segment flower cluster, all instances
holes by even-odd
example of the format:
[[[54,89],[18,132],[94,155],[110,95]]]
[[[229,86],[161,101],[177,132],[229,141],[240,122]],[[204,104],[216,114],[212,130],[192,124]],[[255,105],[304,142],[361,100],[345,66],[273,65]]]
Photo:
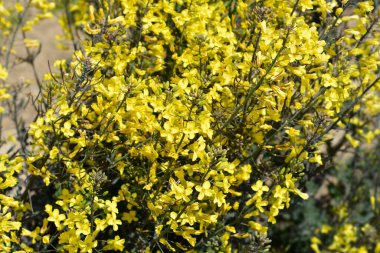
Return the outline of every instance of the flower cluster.
[[[18,184],[16,174],[24,167],[28,176],[28,187],[34,187],[39,199],[21,197],[19,203],[0,194],[3,217],[0,224],[0,247],[28,252],[50,250],[73,252],[122,251],[183,251],[196,252],[211,248],[217,252],[266,251],[268,223],[276,224],[280,211],[288,207],[295,195],[307,200],[299,181],[305,174],[310,176],[323,166],[325,160],[319,147],[331,138],[329,132],[339,126],[354,130],[347,132],[347,139],[354,147],[362,138],[370,142],[378,134],[368,122],[362,131],[355,129],[365,123],[364,119],[380,113],[380,108],[370,106],[380,99],[374,91],[378,88],[380,59],[378,26],[379,20],[372,1],[363,1],[354,6],[344,1],[305,0],[225,1],[201,0],[141,0],[57,1],[32,1],[33,5],[45,11],[38,18],[48,16],[52,7],[65,13],[60,20],[66,34],[59,39],[71,39],[76,50],[70,61],[60,60],[54,64],[59,73],[49,73],[41,85],[39,118],[29,126],[30,148],[27,154],[4,162],[1,170],[0,191]],[[27,48],[39,47],[38,42],[24,39]],[[16,4],[16,12],[22,12],[27,7]],[[337,232],[347,236],[348,225]],[[0,78],[6,79],[6,72],[0,68]],[[27,32],[31,21],[21,28]],[[34,222],[25,222],[33,216]]]

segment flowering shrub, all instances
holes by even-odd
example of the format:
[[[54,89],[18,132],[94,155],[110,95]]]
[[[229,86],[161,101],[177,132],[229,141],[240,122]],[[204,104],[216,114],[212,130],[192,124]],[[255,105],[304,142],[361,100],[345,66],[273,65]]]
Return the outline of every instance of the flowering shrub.
[[[29,138],[22,141],[19,151],[1,159],[0,201],[2,216],[0,222],[0,249],[4,251],[35,252],[55,251],[64,252],[96,252],[100,251],[161,252],[179,251],[198,252],[269,252],[270,241],[267,237],[269,224],[276,224],[281,211],[289,207],[292,199],[307,199],[304,184],[323,171],[326,165],[347,142],[356,148],[364,141],[370,142],[379,134],[374,119],[379,113],[377,89],[379,81],[379,14],[372,1],[358,2],[313,0],[220,1],[206,0],[127,0],[69,1],[33,0],[6,7],[0,1],[0,12],[6,13],[0,20],[5,42],[22,26],[24,36],[35,19],[52,16],[51,11],[55,11],[65,32],[59,39],[72,41],[75,51],[71,59],[54,62],[56,72],[46,74],[44,82],[38,82],[41,91],[36,100],[38,117],[28,128]],[[0,77],[5,83],[13,44],[6,47],[5,62],[0,69]],[[331,144],[331,131],[337,128],[345,129],[345,138],[335,146]],[[24,42],[33,68],[33,48],[39,48],[39,42],[25,38]],[[19,183],[21,174],[27,174],[27,183],[11,196],[11,190]],[[24,12],[32,6],[42,12],[30,21]],[[314,237],[310,247],[318,253],[318,238]],[[345,231],[350,224],[344,224],[336,231],[350,237]],[[15,17],[19,20],[15,27],[7,20]],[[327,144],[328,152],[323,154],[320,147]],[[5,88],[1,98],[10,99]]]

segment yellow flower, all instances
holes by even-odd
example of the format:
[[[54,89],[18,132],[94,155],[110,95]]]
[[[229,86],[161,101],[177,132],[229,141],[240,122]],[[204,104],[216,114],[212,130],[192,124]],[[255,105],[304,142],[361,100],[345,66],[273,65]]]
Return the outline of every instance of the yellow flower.
[[[265,192],[269,191],[269,187],[265,185],[264,185],[262,180],[258,180],[257,182],[256,180],[256,184],[251,186],[252,190],[256,191],[258,196],[259,194],[260,196]]]
[[[217,190],[215,187],[214,190],[215,193],[213,202],[217,204],[219,208],[220,207],[224,204],[226,203],[226,198],[225,200],[226,196],[222,193],[224,192]]]
[[[0,79],[4,80],[5,81],[7,79],[8,75],[8,73],[6,69],[0,64]]]
[[[120,236],[116,235],[114,239],[111,239],[107,240],[107,245],[102,249],[105,250],[110,250],[119,251],[123,251],[124,247],[125,239],[120,239]]]
[[[101,29],[99,28],[92,28],[91,29],[90,24],[86,23],[88,24],[85,24],[84,29],[86,33],[93,35],[95,35],[101,32]]]
[[[29,48],[39,48],[41,44],[40,43],[38,40],[30,39],[24,39],[23,41],[26,47]]]
[[[16,3],[15,6],[16,11],[19,13],[23,12],[24,10],[24,6],[22,4],[18,3]]]
[[[80,241],[79,243],[79,247],[82,253],[87,253],[85,252],[92,253],[94,248],[96,248],[96,247],[98,243],[96,240],[94,242],[92,235],[87,235],[84,241]]]
[[[123,223],[120,220],[116,219],[116,215],[107,214],[106,219],[107,224],[113,227],[113,230],[116,231],[118,230],[118,225],[120,225]]]
[[[127,221],[129,223],[133,223],[131,222],[136,221],[139,219],[136,216],[136,211],[132,210],[129,212],[124,212],[122,218],[120,219]]]
[[[251,229],[258,232],[262,234],[266,234],[268,229],[268,228],[264,226],[259,223],[253,221],[249,221],[248,224],[250,228]]]
[[[309,158],[309,162],[313,163],[317,163],[321,165],[323,165],[323,163],[322,158],[320,154],[314,154],[314,157]]]
[[[205,196],[210,197],[208,196],[212,196],[213,192],[214,191],[210,190],[211,185],[209,181],[205,181],[202,185],[203,186],[199,186],[199,185],[194,188],[199,192],[198,199],[199,200],[205,199],[204,198]]]
[[[52,210],[52,206],[48,204],[48,205],[45,206],[45,211],[49,216],[47,220],[53,222],[55,222],[54,223],[58,230],[61,230],[63,226],[62,227],[61,221],[63,221],[67,218],[66,217],[64,214],[60,214],[58,209],[56,209]]]
[[[177,184],[173,178],[169,178],[171,179],[169,180],[172,188],[172,191],[175,197],[175,199],[179,200],[181,199],[185,201],[185,202],[189,202],[190,200],[189,196],[191,195],[193,191],[190,187],[186,188],[181,184]]]

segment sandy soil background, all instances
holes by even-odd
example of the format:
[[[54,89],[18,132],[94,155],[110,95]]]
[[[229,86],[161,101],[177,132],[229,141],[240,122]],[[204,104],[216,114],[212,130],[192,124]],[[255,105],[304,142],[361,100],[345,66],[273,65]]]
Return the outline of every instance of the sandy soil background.
[[[56,18],[53,19],[43,20],[40,24],[34,27],[33,31],[27,34],[27,37],[31,39],[38,39],[42,44],[41,53],[36,58],[35,63],[39,77],[42,81],[44,75],[49,72],[48,61],[52,67],[55,60],[62,59],[66,59],[70,57],[72,50],[61,50],[56,47],[57,43],[55,37],[58,34],[62,34],[62,30]],[[37,88],[32,68],[29,63],[21,63],[11,70],[9,74],[8,84],[16,84],[22,82],[30,82],[29,88],[21,92],[25,93],[32,92],[33,95],[37,90]],[[18,38],[15,43],[18,56],[25,57],[26,53],[23,44],[22,39]],[[26,114],[25,116],[30,120],[32,115]]]
[[[27,33],[27,38],[34,39],[38,39],[41,43],[42,46],[40,54],[36,57],[35,62],[38,75],[41,81],[45,74],[49,73],[48,61],[52,67],[55,60],[60,59],[67,59],[71,57],[72,49],[66,50],[57,49],[57,43],[55,36],[63,33],[56,16],[56,18],[44,20],[39,24],[34,27],[33,31]],[[9,71],[9,76],[7,82],[8,85],[16,87],[23,83],[28,83],[30,84],[21,90],[17,90],[19,96],[27,99],[31,94],[34,98],[38,92],[38,86],[37,86],[31,65],[27,63],[22,63],[17,65]],[[21,116],[27,125],[32,122],[36,115],[36,112],[30,102],[29,104],[22,113]],[[3,138],[15,134],[15,127],[12,121],[8,119],[4,119],[3,124]],[[27,54],[20,34],[18,35],[15,42],[15,48],[17,52],[17,56],[24,58]],[[5,145],[0,148],[0,153],[4,153],[9,149],[9,145]]]

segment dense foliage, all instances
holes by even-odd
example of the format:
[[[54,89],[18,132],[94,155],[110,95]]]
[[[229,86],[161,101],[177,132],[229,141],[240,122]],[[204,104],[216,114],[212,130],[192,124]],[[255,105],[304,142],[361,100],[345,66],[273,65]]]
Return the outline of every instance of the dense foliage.
[[[24,0],[13,4],[0,2],[0,38],[3,43],[0,66],[2,117],[11,117],[17,130],[14,147],[0,157],[0,252],[91,252],[114,251],[143,252],[287,252],[380,252],[378,169],[363,145],[375,145],[378,137],[377,118],[380,112],[379,82],[380,48],[379,12],[373,1],[277,0],[93,0]],[[7,83],[7,75],[19,61],[28,62],[36,74],[39,68],[34,63],[41,46],[38,40],[29,38],[28,33],[39,20],[57,16],[64,32],[59,38],[60,48],[74,48],[72,58],[56,61],[42,82],[35,74],[40,92],[32,101],[38,117],[29,126],[24,123],[17,108],[24,106],[12,85]],[[15,42],[21,33],[27,54],[23,59],[15,50]],[[344,150],[355,150],[352,163],[338,162]],[[312,193],[321,185],[327,186],[326,200]],[[338,128],[343,138],[335,137]]]

